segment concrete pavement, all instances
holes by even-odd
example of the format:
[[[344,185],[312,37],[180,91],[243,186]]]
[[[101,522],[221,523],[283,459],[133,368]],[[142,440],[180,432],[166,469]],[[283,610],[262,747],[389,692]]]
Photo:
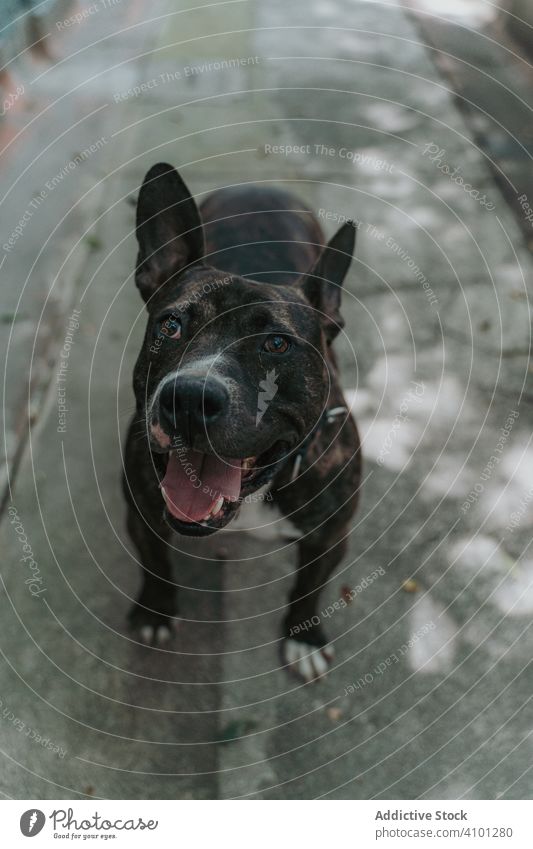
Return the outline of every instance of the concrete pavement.
[[[71,35],[93,45],[48,73],[47,96],[53,100],[72,80],[83,115],[102,105],[77,147],[105,135],[106,145],[85,160],[100,191],[68,231],[46,277],[38,251],[62,216],[84,193],[77,168],[47,197],[4,262],[14,310],[25,279],[24,317],[6,339],[6,389],[18,426],[8,418],[9,457],[21,457],[0,528],[3,562],[0,704],[1,793],[14,798],[497,798],[531,797],[531,633],[533,560],[529,547],[533,527],[530,346],[531,260],[518,226],[410,19],[397,3],[336,2],[335,3],[228,2],[206,9],[155,2],[128,26],[118,8],[90,18]],[[323,594],[323,616],[336,648],[336,663],[325,681],[303,686],[280,667],[278,633],[296,555],[288,527],[259,512],[246,520],[252,530],[226,532],[200,545],[176,539],[176,581],[183,589],[183,621],[175,641],[165,649],[140,646],[125,627],[125,615],[138,584],[138,569],[125,530],[120,484],[121,442],[132,406],[131,369],[143,333],[144,311],[130,276],[135,256],[133,200],[146,169],[158,159],[173,162],[198,198],[219,186],[250,181],[281,182],[315,207],[329,235],[342,214],[359,219],[358,246],[344,301],[346,333],[337,346],[345,387],[362,430],[365,471],[362,503],[351,534],[349,554]],[[34,187],[44,185],[71,156],[45,123],[56,162],[45,156]],[[64,283],[54,321],[44,320],[48,342],[36,348],[40,311],[56,278]],[[28,430],[24,414],[29,366],[40,374]],[[32,168],[39,135],[20,154],[18,169]],[[63,387],[68,409],[60,420],[58,386]],[[58,359],[68,343],[65,374],[58,374]],[[355,599],[346,607],[334,603],[351,591]],[[70,273],[71,251],[82,253]],[[12,213],[14,230],[23,202]]]

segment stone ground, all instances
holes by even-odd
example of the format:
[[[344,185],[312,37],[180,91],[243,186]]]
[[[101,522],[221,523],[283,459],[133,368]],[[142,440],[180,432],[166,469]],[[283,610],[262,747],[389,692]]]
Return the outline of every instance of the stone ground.
[[[11,798],[531,798],[532,535],[533,519],[530,349],[532,265],[520,224],[511,212],[449,86],[421,41],[415,19],[395,0],[383,4],[350,0],[196,3],[100,2],[93,14],[57,37],[64,58],[53,68],[37,68],[22,56],[17,71],[27,84],[28,100],[1,128],[4,243],[28,208],[32,211],[11,252],[3,249],[0,340],[5,361],[3,392],[6,497],[0,534],[3,554],[0,651],[0,792]],[[143,333],[144,311],[132,282],[134,199],[146,168],[159,159],[177,165],[197,198],[223,185],[256,180],[284,184],[321,212],[328,234],[336,228],[331,216],[347,215],[360,221],[357,252],[344,299],[346,334],[338,346],[344,384],[362,430],[365,469],[362,503],[351,534],[349,554],[323,593],[324,609],[377,570],[382,574],[326,621],[338,658],[326,680],[304,686],[280,666],[278,635],[296,549],[287,527],[265,515],[242,516],[240,533],[230,530],[204,544],[175,543],[176,581],[182,587],[184,619],[174,643],[164,649],[141,646],[127,630],[124,619],[140,577],[126,533],[120,485],[121,443],[132,404],[129,375]],[[58,433],[57,364],[73,309],[80,311],[68,356],[66,432]],[[32,597],[18,532],[23,527],[40,571],[42,594]],[[99,138],[105,141],[50,189],[45,185]],[[310,145],[310,154],[280,155],[264,151],[270,145]],[[211,70],[206,64],[237,57],[254,60],[238,69]],[[459,169],[485,206],[443,172]],[[151,87],[138,95],[127,91],[144,83]],[[37,209],[28,205],[43,190]]]

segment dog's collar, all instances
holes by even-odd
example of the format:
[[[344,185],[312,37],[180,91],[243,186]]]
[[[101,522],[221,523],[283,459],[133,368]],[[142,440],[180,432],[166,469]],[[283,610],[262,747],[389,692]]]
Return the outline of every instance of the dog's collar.
[[[338,406],[324,411],[317,424],[305,440],[301,444],[294,454],[294,458],[290,481],[293,482],[299,475],[302,461],[311,443],[317,435],[324,427],[337,419],[341,416],[349,412],[347,407],[343,406]]]

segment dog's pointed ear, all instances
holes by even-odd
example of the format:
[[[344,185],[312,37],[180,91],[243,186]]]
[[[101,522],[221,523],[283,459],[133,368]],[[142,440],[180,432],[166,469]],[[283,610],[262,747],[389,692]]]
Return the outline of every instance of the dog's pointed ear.
[[[309,302],[320,314],[328,344],[332,342],[344,325],[344,321],[340,313],[341,295],[343,282],[352,261],[355,245],[357,227],[354,222],[348,220],[337,232],[323,249],[314,266],[297,284]]]
[[[175,169],[166,163],[160,163],[153,166],[146,175],[140,190],[137,207],[136,234],[139,246],[136,271],[136,283],[144,300],[148,302],[158,288],[184,267],[203,258],[205,252],[203,226],[198,209],[187,187]]]

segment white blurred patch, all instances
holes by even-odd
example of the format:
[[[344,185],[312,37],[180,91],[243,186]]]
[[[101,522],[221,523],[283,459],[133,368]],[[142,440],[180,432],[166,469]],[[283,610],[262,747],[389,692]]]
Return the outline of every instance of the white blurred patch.
[[[362,438],[364,455],[380,465],[397,472],[402,470],[412,457],[419,445],[431,440],[432,447],[437,442],[444,445],[450,430],[456,423],[465,428],[475,422],[477,413],[470,402],[465,400],[464,386],[456,376],[446,376],[440,381],[426,381],[414,375],[412,359],[404,354],[378,358],[366,378],[365,386],[346,390],[344,394],[348,404],[356,418]],[[438,459],[435,467],[421,484],[431,495],[465,497],[469,490],[468,470],[463,470],[463,454],[446,453]],[[395,318],[391,317],[389,322],[394,323]]]
[[[343,392],[348,409],[352,412],[355,417],[363,414],[371,408],[372,402],[372,395],[368,389],[348,389]]]
[[[376,171],[376,176],[366,173],[362,174],[355,172],[358,178],[366,178],[370,185],[370,190],[372,195],[377,198],[386,197],[392,203],[396,200],[404,200],[412,189],[412,182],[397,171],[381,173]],[[380,227],[378,228],[384,232],[394,232],[393,226],[389,226],[389,219],[393,224],[397,224],[398,216],[395,210],[383,214],[380,220]],[[372,236],[368,235],[366,239],[371,240]]]
[[[533,525],[533,478],[527,489],[518,486],[516,481],[502,481],[501,475],[486,485],[486,489],[479,498],[479,515],[487,516],[486,527],[490,530],[502,532],[506,535],[529,528]]]
[[[381,102],[365,106],[363,113],[365,118],[377,128],[387,132],[396,133],[404,131],[411,128],[417,124],[419,117],[413,110],[390,103]]]
[[[451,617],[445,612],[443,607],[428,595],[420,599],[413,609],[410,616],[410,632],[409,639],[414,639],[416,635],[430,623],[434,623],[435,628],[419,637],[410,648],[407,657],[408,662],[413,670],[423,673],[447,673],[453,666],[457,628]]]
[[[495,592],[494,598],[497,605],[502,612],[511,616],[524,616],[533,613],[533,560],[519,560],[514,565]]]
[[[411,226],[411,229],[419,230],[419,227],[423,227],[427,229],[436,228],[443,225],[441,216],[435,207],[425,206],[418,206],[413,209],[411,214],[416,223],[417,224],[409,222]]]
[[[469,491],[469,485],[466,479],[466,471],[464,465],[464,460],[463,455],[456,457],[445,455],[438,459],[434,467],[422,482],[422,487],[431,493],[431,495],[439,497],[465,497]]]
[[[382,320],[382,326],[383,332],[386,338],[395,340],[396,346],[402,338],[407,338],[407,326],[404,313],[399,308],[397,303],[394,302],[389,305],[389,310]]]
[[[450,550],[452,561],[456,559],[460,567],[476,575],[476,591],[505,614],[511,616],[519,616],[530,615],[533,611],[533,560],[524,558],[517,560],[507,553],[501,543],[487,536],[478,536],[469,539],[465,538],[455,543]]]
[[[370,389],[376,393],[376,397],[380,398],[385,389],[390,394],[389,397],[393,397],[396,388],[405,386],[413,377],[412,373],[413,369],[412,358],[404,355],[391,355],[391,356],[377,358],[375,365],[368,374],[367,379],[367,383]]]
[[[496,530],[506,536],[516,531],[530,528],[533,524],[533,447],[523,440],[517,441],[514,437],[512,443],[505,444],[498,464],[491,479],[484,482],[484,490],[478,496],[478,513],[487,517],[486,526],[489,530]]]
[[[487,535],[480,534],[473,537],[463,537],[455,542],[450,549],[450,562],[456,561],[470,572],[476,572],[485,568],[497,569],[496,562],[500,552],[500,543]]]
[[[454,18],[463,24],[475,28],[481,27],[492,21],[496,18],[498,11],[498,4],[488,4],[485,0],[416,0],[415,7],[432,15],[438,19],[439,16],[447,19]]]
[[[421,398],[421,409],[433,417],[433,423],[442,426],[445,421],[447,425],[455,423],[459,415],[463,416],[467,412],[464,389],[458,378],[454,376],[443,377],[442,382],[424,381],[424,392]]]
[[[419,435],[420,429],[413,426],[411,422],[407,421],[400,422],[396,430],[394,417],[377,419],[362,418],[358,423],[362,439],[364,453],[366,457],[393,471],[401,471],[410,460]]]
[[[520,491],[525,490],[529,490],[533,482],[533,446],[522,443],[521,445],[514,441],[512,445],[510,443],[506,448],[500,467],[502,472],[507,479],[513,482]]]
[[[420,413],[425,386],[413,379],[411,358],[396,355],[378,359],[366,378],[367,388],[355,390],[347,390],[345,394],[346,400],[356,416],[363,443],[363,448],[365,456],[394,471],[400,471],[410,459],[424,426]]]

